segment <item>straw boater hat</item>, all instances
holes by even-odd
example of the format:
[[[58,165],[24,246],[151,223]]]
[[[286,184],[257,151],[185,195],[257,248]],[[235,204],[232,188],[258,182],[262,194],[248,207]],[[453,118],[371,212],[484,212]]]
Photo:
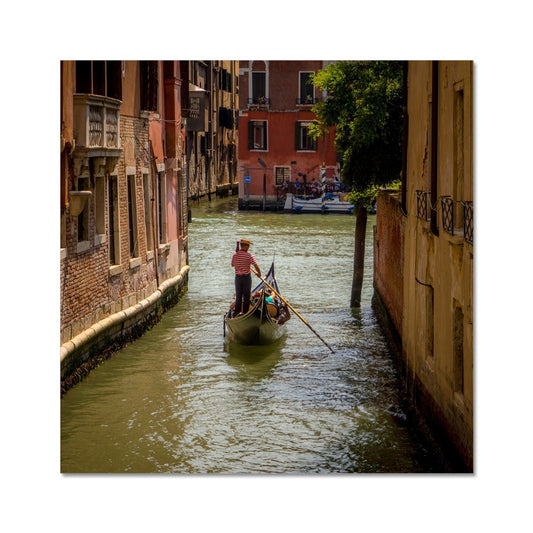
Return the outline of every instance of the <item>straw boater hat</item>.
[[[250,240],[246,239],[241,239],[240,242],[241,245],[249,245],[253,244]]]

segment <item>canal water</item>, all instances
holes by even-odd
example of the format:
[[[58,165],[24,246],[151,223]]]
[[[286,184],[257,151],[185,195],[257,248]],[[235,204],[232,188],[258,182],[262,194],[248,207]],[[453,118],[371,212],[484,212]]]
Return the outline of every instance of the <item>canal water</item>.
[[[372,307],[372,229],[376,217],[369,216],[362,308],[350,309],[355,217],[342,215],[291,214],[238,211],[236,199],[229,198],[193,205],[189,229],[190,263],[189,288],[177,306],[166,313],[160,322],[135,342],[115,354],[61,399],[61,472],[70,473],[197,473],[201,474],[408,473],[435,472],[437,468],[432,451],[421,442],[401,407],[396,371]],[[265,274],[274,258],[281,293],[336,353],[332,353],[294,313],[287,325],[288,335],[273,346],[242,347],[226,340],[222,320],[234,292],[231,259],[238,238],[248,238],[254,243],[251,249]]]

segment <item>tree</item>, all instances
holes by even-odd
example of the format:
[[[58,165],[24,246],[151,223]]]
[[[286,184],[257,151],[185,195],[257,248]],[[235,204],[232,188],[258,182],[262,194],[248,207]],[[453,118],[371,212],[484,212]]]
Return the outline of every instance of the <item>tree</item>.
[[[335,147],[342,156],[341,179],[351,190],[349,198],[356,208],[354,271],[351,300],[351,307],[360,307],[364,265],[364,253],[367,218],[367,210],[378,186],[386,185],[400,178],[402,163],[402,133],[404,104],[402,91],[404,70],[402,61],[340,61],[329,64],[326,69],[318,71],[313,79],[314,86],[327,93],[327,98],[312,107],[317,119],[310,131],[315,138],[323,135],[328,127],[336,126]]]

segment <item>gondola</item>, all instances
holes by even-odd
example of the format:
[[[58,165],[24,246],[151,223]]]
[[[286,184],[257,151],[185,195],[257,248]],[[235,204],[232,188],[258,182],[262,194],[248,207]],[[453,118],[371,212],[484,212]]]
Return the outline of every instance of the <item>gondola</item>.
[[[336,193],[326,193],[317,198],[296,196],[291,193],[287,193],[284,209],[293,212],[311,213],[315,212],[322,213],[335,213],[352,214],[354,210],[354,206],[350,201],[341,201],[341,195]]]
[[[281,338],[286,332],[285,324],[290,318],[289,309],[276,294],[272,294],[274,304],[267,302],[265,298],[271,295],[271,291],[262,280],[251,292],[252,298],[248,312],[235,316],[233,311],[235,301],[231,304],[230,308],[224,316],[224,335],[228,334],[228,338],[237,344],[246,345],[258,344],[263,345],[272,343]],[[270,285],[279,293],[279,288],[274,275],[274,261],[264,279]]]

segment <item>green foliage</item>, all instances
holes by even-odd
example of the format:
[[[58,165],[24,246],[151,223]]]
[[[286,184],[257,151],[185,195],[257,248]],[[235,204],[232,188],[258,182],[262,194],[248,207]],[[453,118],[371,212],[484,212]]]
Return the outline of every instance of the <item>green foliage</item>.
[[[356,190],[351,191],[346,197],[356,208],[362,208],[360,207],[368,208],[372,205],[377,195],[379,187],[375,185],[371,185],[361,192]]]
[[[346,197],[356,208],[364,207],[365,208],[370,208],[373,204],[377,197],[378,192],[381,187],[373,184],[369,186],[361,192],[355,189],[350,192]],[[386,184],[382,187],[389,189],[394,189],[399,190],[401,187],[401,182],[398,180]]]
[[[328,127],[336,126],[335,149],[343,154],[342,179],[352,190],[362,193],[373,185],[383,185],[399,177],[401,168],[402,115],[402,90],[403,72],[402,63],[397,61],[341,61],[330,64],[327,68],[316,73],[313,79],[314,86],[327,92],[327,99],[319,102],[312,108],[317,118],[316,123],[309,131],[316,138],[322,135]]]

